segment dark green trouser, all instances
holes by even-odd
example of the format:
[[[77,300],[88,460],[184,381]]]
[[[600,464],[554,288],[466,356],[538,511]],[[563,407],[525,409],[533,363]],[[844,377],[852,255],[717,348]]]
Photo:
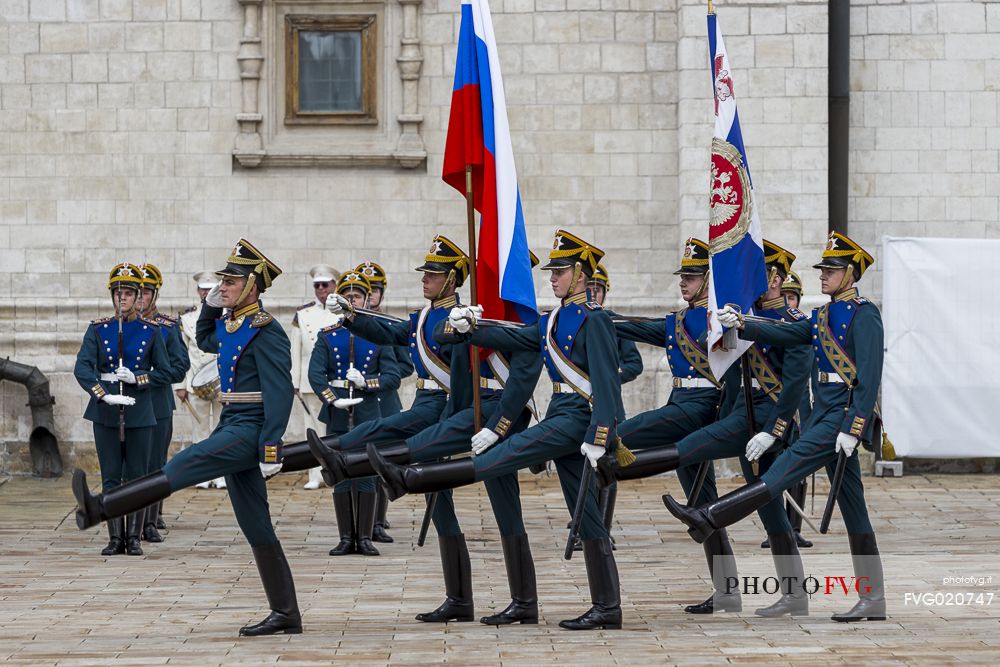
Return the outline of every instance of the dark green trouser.
[[[93,423],[93,430],[102,479],[102,490],[107,491],[118,486],[123,482],[134,480],[148,473],[152,449],[154,427],[127,428],[124,460],[117,427],[108,427]]]

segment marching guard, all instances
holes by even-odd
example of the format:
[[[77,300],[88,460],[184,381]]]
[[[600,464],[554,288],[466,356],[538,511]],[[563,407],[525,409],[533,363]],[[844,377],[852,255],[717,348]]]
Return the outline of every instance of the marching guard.
[[[380,418],[379,395],[382,390],[396,390],[399,386],[400,380],[393,348],[380,346],[356,335],[344,327],[341,320],[321,330],[312,351],[308,372],[309,385],[324,404],[318,418],[326,425],[326,435],[343,435],[357,424]],[[370,477],[338,482],[333,489],[334,508],[341,542],[328,552],[332,557],[356,553],[367,556],[378,556],[379,552],[371,542],[376,508],[375,479]],[[371,284],[364,275],[353,271],[343,274],[337,282],[335,293],[345,298],[356,308],[365,308],[371,292]]]
[[[596,466],[598,459],[615,451],[618,444],[616,425],[623,416],[618,368],[617,344],[611,319],[596,303],[588,301],[586,284],[605,253],[591,244],[567,232],[559,230],[545,270],[551,270],[550,284],[561,305],[532,325],[517,328],[478,326],[479,308],[455,307],[449,315],[449,324],[460,333],[471,332],[470,343],[494,350],[506,351],[525,350],[540,355],[553,383],[553,398],[542,422],[478,452],[474,458],[401,467],[386,460],[373,445],[368,447],[370,460],[385,484],[391,500],[407,493],[434,493],[513,473],[522,468],[551,459],[555,461],[566,502],[571,512],[581,492],[581,453],[585,456],[583,465]],[[582,489],[584,510],[579,527],[593,607],[578,618],[560,622],[561,627],[573,630],[621,627],[619,577],[609,538],[598,507],[594,485]]]
[[[782,497],[782,492],[824,466],[832,478],[833,465],[843,459],[844,470],[843,483],[836,498],[845,522],[856,577],[869,583],[859,589],[859,600],[850,611],[833,615],[835,621],[885,620],[886,615],[882,564],[865,502],[859,460],[853,455],[858,443],[869,438],[877,415],[877,395],[881,379],[883,356],[883,331],[880,312],[874,304],[858,294],[855,284],[875,259],[858,244],[841,233],[833,232],[818,264],[822,291],[832,300],[812,311],[811,317],[788,323],[744,319],[743,315],[727,305],[718,312],[723,326],[739,328],[741,338],[778,346],[812,345],[819,375],[813,377],[814,407],[798,441],[778,456],[761,478],[714,501],[695,508],[686,508],[669,496],[664,499],[670,512],[689,527],[689,534],[699,542],[715,531],[735,523],[757,509]],[[748,460],[760,455],[753,440],[747,446]]]
[[[293,386],[303,408],[303,433],[308,429],[316,429],[320,412],[324,407],[323,401],[314,393],[309,380],[309,369],[312,353],[320,331],[334,323],[334,319],[325,307],[327,297],[333,292],[340,274],[332,266],[319,264],[312,267],[309,271],[315,299],[299,307],[293,317],[290,338],[292,349],[292,372]],[[310,490],[318,489],[323,482],[318,465],[309,469],[307,481],[303,488]]]
[[[143,273],[142,288],[143,317],[157,324],[166,346],[170,362],[168,383],[153,383],[150,389],[157,424],[154,430],[152,454],[147,472],[158,470],[165,465],[173,435],[173,413],[176,408],[171,386],[184,379],[190,367],[190,360],[182,339],[177,320],[158,311],[157,302],[163,279],[161,271],[152,263],[145,263],[140,267]],[[148,542],[157,543],[164,541],[157,525],[160,521],[161,501],[147,507],[141,538]]]
[[[142,269],[134,264],[122,263],[111,269],[108,286],[117,316],[94,320],[88,328],[75,362],[74,377],[90,397],[84,418],[92,422],[104,493],[112,493],[147,473],[154,444],[154,431],[157,424],[150,387],[168,383],[172,370],[164,340],[159,334],[157,324],[141,316]],[[140,540],[145,502],[113,515],[102,515],[89,522],[88,527],[106,520],[109,534],[109,543],[102,551],[102,555],[143,555]]]
[[[388,283],[387,274],[379,264],[368,260],[353,269],[367,278],[371,286],[371,293],[369,297],[368,308],[378,312],[383,312],[383,302]],[[387,519],[388,499],[380,484],[376,484],[377,499],[375,521],[372,536],[374,542],[391,543],[395,540],[386,532],[390,525]],[[379,393],[379,408],[382,417],[389,417],[402,412],[402,404],[399,397],[398,389],[383,388]],[[391,348],[396,360],[397,370],[402,380],[412,375],[415,370],[405,346],[396,346]]]
[[[204,352],[217,351],[223,404],[219,425],[207,439],[190,446],[173,457],[162,470],[95,495],[90,492],[83,471],[75,471],[72,484],[78,506],[76,517],[80,530],[139,510],[182,489],[224,474],[227,478],[228,491],[238,523],[251,546],[271,612],[262,622],[240,628],[240,636],[251,636],[302,632],[302,625],[290,569],[271,522],[265,480],[281,469],[281,439],[287,425],[293,399],[289,340],[276,320],[260,306],[259,297],[282,271],[247,240],[241,238],[232,251],[224,268],[217,272],[223,281],[207,295],[197,324],[197,343]],[[100,384],[93,384],[92,394],[107,393]],[[118,371],[119,377],[131,378],[132,370]],[[160,336],[155,336],[156,345],[165,352]],[[153,365],[167,364],[154,356]]]

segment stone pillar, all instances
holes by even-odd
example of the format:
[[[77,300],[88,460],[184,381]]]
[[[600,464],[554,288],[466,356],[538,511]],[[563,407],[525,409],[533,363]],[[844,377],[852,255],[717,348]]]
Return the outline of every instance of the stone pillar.
[[[401,113],[396,116],[402,130],[394,154],[402,167],[417,167],[426,157],[426,150],[419,130],[424,117],[419,113],[418,100],[418,85],[423,59],[420,47],[419,24],[419,10],[423,0],[399,0],[403,10],[403,27],[400,42],[401,46],[400,55],[396,58],[403,87]]]
[[[237,0],[243,6],[244,14],[243,32],[237,57],[240,72],[242,93],[241,112],[236,115],[239,129],[233,152],[235,158],[243,167],[255,167],[260,164],[265,154],[260,129],[262,118],[259,105],[259,83],[264,58],[262,50],[260,31],[262,0]]]

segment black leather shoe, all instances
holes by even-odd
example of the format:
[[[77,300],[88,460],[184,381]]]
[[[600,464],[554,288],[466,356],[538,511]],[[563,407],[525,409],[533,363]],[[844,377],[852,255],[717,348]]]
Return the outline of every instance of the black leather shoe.
[[[356,553],[356,544],[352,537],[341,537],[340,542],[327,553],[331,556],[338,556],[351,555]]]
[[[814,543],[804,538],[799,531],[795,531],[796,544],[798,548],[811,548]]]
[[[333,469],[334,465],[332,456],[337,450],[331,447],[327,444],[327,440],[334,443],[338,438],[329,436],[325,439],[321,438],[314,429],[307,429],[306,434],[308,447],[313,456],[321,465],[321,474],[326,484],[332,488],[338,483],[333,474]]]
[[[301,616],[290,617],[280,612],[275,611],[271,611],[267,617],[262,621],[256,624],[241,627],[239,631],[239,636],[246,637],[263,636],[277,634],[302,634]]]
[[[367,454],[372,467],[382,480],[383,487],[389,500],[394,501],[409,493],[432,493],[475,483],[475,469],[473,459],[467,458],[435,463],[401,466],[388,461],[374,444],[368,443]]]
[[[154,523],[148,523],[143,528],[141,539],[151,543],[163,543],[163,537],[158,531]]]
[[[766,539],[761,543],[760,548],[765,549],[770,549],[770,540]]]
[[[127,537],[125,543],[125,554],[132,556],[142,556],[144,553],[141,547],[140,541],[138,536]]]
[[[776,602],[766,607],[754,610],[755,615],[763,617],[798,616],[808,615],[809,601],[804,586],[805,578],[803,565],[792,532],[769,534],[768,538],[774,561],[776,574],[780,585],[781,596]]]
[[[883,621],[887,618],[885,599],[873,599],[861,598],[848,612],[835,614],[831,616],[832,621],[848,623],[867,620],[872,621]]]
[[[741,596],[737,593],[732,594],[716,593],[709,597],[703,602],[699,604],[689,605],[684,608],[684,613],[695,614],[710,614],[718,612],[738,612],[742,611],[742,603]]]
[[[76,522],[80,531],[98,524],[102,519],[100,508],[99,496],[92,494],[89,489],[84,471],[76,469],[73,474],[71,485],[78,507],[76,513]]]
[[[166,530],[166,525],[161,515],[159,515],[156,520],[155,525],[158,530]]]
[[[570,630],[622,629],[622,615],[620,607],[613,610],[602,610],[595,606],[590,609],[582,615],[574,619],[564,620],[559,622],[559,627]]]
[[[383,543],[394,543],[394,538],[387,533],[383,525],[376,524],[373,528],[372,539],[374,542]]]

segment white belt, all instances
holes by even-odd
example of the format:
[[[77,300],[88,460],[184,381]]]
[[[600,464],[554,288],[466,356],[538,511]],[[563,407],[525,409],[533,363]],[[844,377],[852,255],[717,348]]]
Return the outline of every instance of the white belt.
[[[102,381],[116,383],[119,379],[115,373],[101,373],[98,378]]]
[[[504,388],[500,381],[496,379],[481,378],[480,379],[480,388],[483,389],[496,390],[498,391]]]
[[[571,394],[577,391],[570,385],[566,383],[553,382],[553,388],[552,390],[554,394],[565,393]]]
[[[846,384],[839,374],[835,373],[819,372],[819,384]]]
[[[416,381],[416,386],[419,391],[421,389],[426,390],[442,390],[443,388],[437,381],[431,378],[421,378]]]
[[[674,377],[672,381],[672,386],[675,388],[709,388],[716,389],[717,387],[712,381],[706,378],[682,378]]]
[[[346,389],[350,388],[352,383],[345,379],[336,379],[328,382],[329,386],[335,388],[341,388]]]

